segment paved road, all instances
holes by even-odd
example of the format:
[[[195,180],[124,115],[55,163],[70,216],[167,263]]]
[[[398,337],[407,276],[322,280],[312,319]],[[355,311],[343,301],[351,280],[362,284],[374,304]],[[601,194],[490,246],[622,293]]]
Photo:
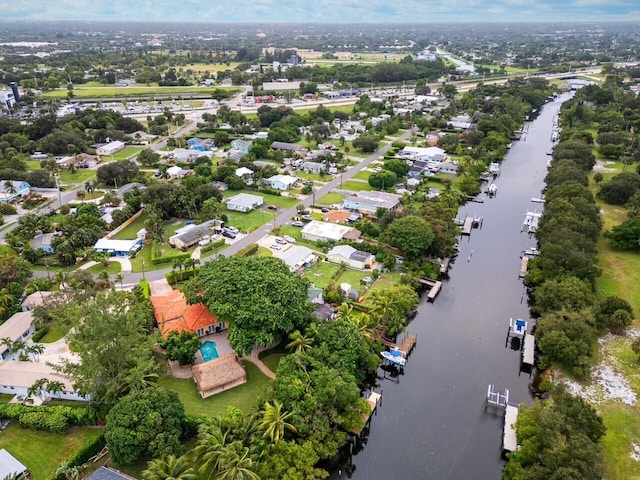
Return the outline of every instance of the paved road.
[[[263,237],[271,232],[273,225],[280,226],[290,222],[292,217],[297,214],[297,207],[294,206],[281,211],[277,217],[273,220],[240,239],[220,253],[220,255],[229,256],[233,255],[250,244],[255,243]],[[317,190],[315,192],[315,198],[319,198],[339,188],[341,182],[348,180],[376,160],[384,155],[391,147],[393,143],[389,143],[342,174],[342,178],[338,176]],[[167,267],[167,269],[145,272],[145,278],[151,281],[164,278],[166,273],[172,269]],[[124,273],[124,278],[123,282],[126,284],[133,284],[138,283],[143,276],[143,273]],[[314,195],[309,195],[300,201],[305,207],[309,207],[313,201]],[[396,140],[402,141],[407,140],[411,135],[413,131],[409,130]],[[214,257],[209,257],[202,260],[205,262],[212,260]]]

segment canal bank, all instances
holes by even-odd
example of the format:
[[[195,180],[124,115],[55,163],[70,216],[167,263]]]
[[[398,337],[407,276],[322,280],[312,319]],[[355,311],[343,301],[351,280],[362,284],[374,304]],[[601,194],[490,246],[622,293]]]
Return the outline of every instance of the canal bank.
[[[504,347],[510,317],[529,318],[526,293],[519,275],[521,252],[535,245],[535,239],[520,231],[526,211],[541,210],[541,205],[531,202],[531,197],[539,197],[544,184],[553,120],[567,95],[546,105],[537,119],[527,125],[528,133],[512,147],[501,166],[497,195],[480,203],[471,202],[461,208],[458,217],[483,217],[482,228],[473,229],[470,236],[461,237],[459,255],[437,300],[429,304],[423,296],[416,318],[409,325],[410,333],[418,335],[418,345],[399,381],[381,380],[384,403],[373,420],[367,443],[363,451],[353,457],[354,479],[384,478],[388,476],[410,479],[499,479],[504,463],[500,455],[504,412],[485,408],[486,387],[492,383],[499,389],[510,389],[510,403],[531,402],[528,375],[519,376],[519,353]]]

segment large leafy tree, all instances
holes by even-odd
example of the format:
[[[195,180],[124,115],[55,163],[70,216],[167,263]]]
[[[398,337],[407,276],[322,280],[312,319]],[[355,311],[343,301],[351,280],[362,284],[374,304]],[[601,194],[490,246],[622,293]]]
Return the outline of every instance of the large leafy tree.
[[[270,257],[253,258],[239,257],[218,259],[203,266],[198,275],[186,285],[184,290],[190,303],[203,302],[222,320],[229,324],[229,340],[235,351],[242,354],[250,353],[254,345],[268,346],[281,334],[286,334],[303,325],[310,310],[307,300],[308,281],[290,272],[286,265],[278,259]]]
[[[407,314],[417,307],[419,303],[419,299],[418,295],[413,288],[408,285],[399,285],[392,287],[373,291],[369,299],[372,315],[380,319],[386,334],[391,337],[395,337],[406,328],[408,319]]]
[[[86,299],[58,305],[55,312],[49,312],[55,321],[72,322],[73,329],[69,335],[69,340],[78,356],[78,361],[67,359],[60,369],[71,377],[79,393],[91,396],[91,400],[99,407],[110,408],[122,396],[132,390],[147,386],[157,373],[157,364],[154,359],[153,349],[156,341],[149,331],[149,320],[153,315],[146,302],[134,295],[121,292],[112,291],[107,293],[100,293],[93,299]]]
[[[163,345],[167,352],[169,359],[178,361],[180,365],[187,365],[193,363],[194,358],[200,346],[199,338],[196,334],[185,330],[179,333],[176,331],[171,331],[168,336]]]
[[[406,256],[412,259],[416,259],[428,252],[435,238],[433,231],[429,223],[422,218],[414,215],[409,215],[394,220],[387,228],[382,236],[384,241],[397,248]]]
[[[186,417],[183,406],[175,392],[159,388],[149,388],[129,393],[119,401],[108,414],[105,432],[105,438],[114,461],[121,464],[128,464],[133,462],[148,451],[154,458],[162,458],[168,455],[178,455],[183,452],[180,442]]]

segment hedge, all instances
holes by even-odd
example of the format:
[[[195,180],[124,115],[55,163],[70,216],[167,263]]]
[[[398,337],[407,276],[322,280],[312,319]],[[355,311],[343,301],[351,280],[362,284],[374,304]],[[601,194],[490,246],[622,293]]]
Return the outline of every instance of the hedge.
[[[185,422],[183,428],[183,434],[182,438],[191,438],[197,436],[199,429],[200,425],[209,422],[211,417],[204,415],[195,415],[187,414],[185,417]]]
[[[70,425],[93,425],[95,422],[95,416],[90,409],[83,406],[74,407],[53,405],[27,406],[20,404],[2,404],[0,407],[0,419],[20,419],[24,414],[31,413],[40,413],[50,415],[60,415],[64,417]],[[29,419],[28,422],[33,422],[35,419]]]
[[[71,455],[67,458],[66,463],[68,467],[74,467],[82,465],[88,461],[88,460],[96,455],[103,449],[106,444],[103,434],[93,439],[88,441],[82,448]],[[65,473],[62,472],[58,473],[54,473],[48,476],[46,480],[66,480]]]
[[[139,284],[142,290],[143,294],[146,299],[150,298],[151,295],[149,281],[145,279],[141,279]]]
[[[240,250],[236,253],[236,256],[241,257],[245,256],[249,256],[257,252],[259,248],[259,246],[257,243],[253,243]]]
[[[37,342],[41,340],[48,332],[49,331],[49,327],[45,325],[43,325],[38,328],[37,329],[35,333],[33,334],[32,339],[33,342]]]
[[[21,427],[26,428],[62,434],[66,433],[70,425],[69,420],[65,415],[58,411],[51,412],[33,411],[20,414],[19,421]]]
[[[201,248],[201,253],[204,254],[209,252],[225,244],[225,238],[221,238]]]
[[[169,272],[165,275],[168,283],[172,285],[180,281],[183,281],[189,279],[194,276],[195,276],[199,269],[192,269],[188,270],[183,270],[182,272],[174,271]]]
[[[152,252],[151,262],[153,265],[157,265],[165,263],[173,262],[173,260],[180,258],[185,259],[185,260],[190,258],[191,254],[187,252],[188,253],[182,253],[173,255],[158,257],[153,256]]]

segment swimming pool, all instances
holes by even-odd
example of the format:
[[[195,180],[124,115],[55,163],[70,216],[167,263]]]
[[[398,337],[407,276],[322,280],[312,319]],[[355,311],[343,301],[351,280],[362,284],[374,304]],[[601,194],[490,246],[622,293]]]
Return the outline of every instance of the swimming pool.
[[[217,349],[216,342],[210,341],[206,341],[201,345],[200,350],[201,354],[205,362],[219,358],[219,355]]]

